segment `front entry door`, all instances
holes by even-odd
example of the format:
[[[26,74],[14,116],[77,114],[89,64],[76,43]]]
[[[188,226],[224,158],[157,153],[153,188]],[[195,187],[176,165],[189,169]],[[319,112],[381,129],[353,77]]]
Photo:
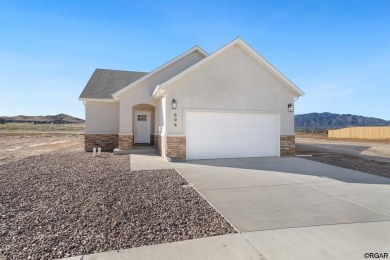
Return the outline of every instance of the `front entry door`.
[[[147,111],[136,111],[135,114],[135,133],[134,142],[140,144],[150,144],[150,140],[151,116],[151,112]]]

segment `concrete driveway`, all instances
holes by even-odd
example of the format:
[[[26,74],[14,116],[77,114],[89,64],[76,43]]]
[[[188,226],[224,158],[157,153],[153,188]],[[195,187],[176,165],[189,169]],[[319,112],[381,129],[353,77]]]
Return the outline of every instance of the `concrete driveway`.
[[[237,159],[202,160],[185,162],[178,162],[173,164],[179,173],[183,176],[223,215],[241,232],[244,237],[268,259],[365,259],[365,253],[386,253],[390,255],[390,179],[341,168],[299,158],[245,158]]]

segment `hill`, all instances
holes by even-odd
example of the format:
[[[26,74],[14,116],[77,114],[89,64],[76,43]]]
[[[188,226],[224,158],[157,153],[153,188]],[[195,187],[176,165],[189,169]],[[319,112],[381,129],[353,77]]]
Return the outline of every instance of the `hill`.
[[[58,115],[36,116],[26,116],[22,115],[9,117],[4,116],[0,116],[0,123],[24,123],[45,124],[77,124],[86,122],[82,119],[81,119],[64,114],[58,114]]]
[[[295,115],[295,129],[321,129],[323,130],[340,128],[356,126],[390,126],[390,122],[382,119],[371,117],[366,117],[357,115],[345,114],[337,114],[325,112],[326,113],[312,113],[297,115]]]

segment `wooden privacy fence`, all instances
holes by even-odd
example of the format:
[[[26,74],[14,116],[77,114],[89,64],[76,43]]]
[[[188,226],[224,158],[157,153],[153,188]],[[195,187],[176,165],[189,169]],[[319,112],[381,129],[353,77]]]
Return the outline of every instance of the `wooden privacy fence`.
[[[390,126],[379,126],[377,127],[356,127],[346,128],[335,130],[328,130],[328,137],[331,138],[346,138],[367,139],[390,139]]]

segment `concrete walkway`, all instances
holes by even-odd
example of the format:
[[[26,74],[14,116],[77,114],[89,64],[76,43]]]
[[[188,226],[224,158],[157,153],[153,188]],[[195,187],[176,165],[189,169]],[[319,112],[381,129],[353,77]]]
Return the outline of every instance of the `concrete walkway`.
[[[131,171],[148,170],[169,169],[173,169],[173,165],[166,159],[160,156],[155,148],[151,146],[135,146],[133,150],[131,150],[130,157],[130,167]]]
[[[364,253],[390,253],[390,179],[341,168],[298,158],[245,158],[241,159],[229,159],[192,161],[185,163],[174,163],[175,168],[219,211],[240,231],[242,235],[268,259],[364,259]]]
[[[107,259],[111,260],[122,259],[131,259],[144,260],[155,259],[168,260],[175,259],[180,260],[184,259],[188,260],[217,259],[225,260],[254,259],[262,259],[261,256],[255,248],[251,245],[239,234],[229,234],[231,235],[218,236],[170,243],[147,246],[130,249],[106,252],[83,256],[84,257],[72,257],[66,259],[75,260],[100,260]]]

